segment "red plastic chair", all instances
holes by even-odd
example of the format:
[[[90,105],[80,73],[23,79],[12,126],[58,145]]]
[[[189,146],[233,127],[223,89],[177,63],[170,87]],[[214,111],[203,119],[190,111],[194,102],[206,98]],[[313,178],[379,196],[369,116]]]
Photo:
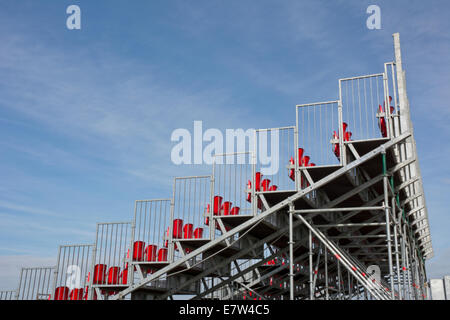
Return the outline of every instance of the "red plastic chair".
[[[120,268],[116,266],[112,266],[114,267],[110,267],[108,273],[108,278],[107,282],[109,285],[114,284],[118,284],[119,282],[119,280]]]
[[[192,239],[193,237],[193,224],[188,223],[190,224],[185,224],[183,230],[184,228],[184,239]]]
[[[293,181],[295,181],[295,169],[293,168],[294,169],[290,169],[289,174],[289,178]],[[289,161],[291,165],[295,165],[295,162],[292,156],[290,160],[291,161]]]
[[[255,191],[258,191],[259,193],[260,189],[261,179],[263,175],[260,172],[256,172],[255,177]]]
[[[148,245],[145,250],[144,254],[147,262],[152,262],[157,260],[157,246],[155,245]]]
[[[214,209],[213,213],[214,215],[218,215],[220,214],[220,210],[223,198],[224,197],[219,196],[215,196],[214,199]]]
[[[232,203],[229,201],[225,201],[227,202],[223,202],[223,204],[222,204],[220,212],[221,212],[221,215],[225,215],[226,216],[230,214],[231,206],[232,208]]]
[[[143,261],[144,259],[144,254],[145,242],[141,241],[135,241],[133,247],[133,261]]]
[[[61,286],[63,287],[57,287],[55,290],[54,300],[67,300],[69,296],[69,288],[65,286]]]
[[[263,191],[269,191],[269,188],[271,180],[269,179],[265,179],[262,181],[262,185]]]
[[[98,264],[94,266],[94,273],[93,280],[93,284],[104,284],[106,281],[106,273],[107,265],[105,264]]]
[[[203,236],[203,228],[199,227],[200,228],[196,228],[194,231],[194,238],[197,239],[201,239]]]
[[[240,207],[233,207],[231,210],[230,214],[233,215],[238,215],[240,210]]]

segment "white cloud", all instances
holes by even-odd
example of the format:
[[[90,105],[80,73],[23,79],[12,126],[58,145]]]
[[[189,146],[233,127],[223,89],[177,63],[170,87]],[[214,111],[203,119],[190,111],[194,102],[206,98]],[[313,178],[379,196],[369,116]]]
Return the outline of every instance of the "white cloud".
[[[26,267],[50,267],[56,265],[56,257],[35,256],[31,254],[24,254],[22,255],[8,255],[0,256],[0,290],[14,290],[18,289],[21,268]]]
[[[450,248],[435,248],[434,251],[435,252],[434,257],[427,261],[427,275],[428,279],[444,278],[442,276],[450,276]]]

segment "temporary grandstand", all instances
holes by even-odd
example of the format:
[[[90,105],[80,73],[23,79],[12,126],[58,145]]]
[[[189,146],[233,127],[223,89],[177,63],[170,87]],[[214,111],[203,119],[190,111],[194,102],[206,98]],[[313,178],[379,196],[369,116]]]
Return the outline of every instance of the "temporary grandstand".
[[[0,299],[35,300],[114,300],[121,299],[152,300],[182,298],[190,299],[247,300],[419,300],[428,299],[425,260],[433,256],[428,217],[402,62],[399,36],[396,32],[394,38],[394,59],[380,68],[380,73],[339,79],[334,100],[295,105],[295,125],[254,130],[254,148],[245,152],[216,155],[209,174],[174,178],[172,193],[165,199],[136,200],[134,213],[128,221],[97,223],[96,236],[90,244],[60,245],[54,266],[22,268],[16,290],[0,291]],[[278,132],[280,170],[272,175],[262,174],[261,165],[254,160],[259,147],[258,136]],[[224,158],[244,161],[217,161]]]

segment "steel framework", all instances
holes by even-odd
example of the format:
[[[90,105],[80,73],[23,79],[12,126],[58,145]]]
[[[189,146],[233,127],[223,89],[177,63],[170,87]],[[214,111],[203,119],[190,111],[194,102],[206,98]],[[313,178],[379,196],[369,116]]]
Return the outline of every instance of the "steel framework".
[[[176,295],[185,295],[190,299],[247,299],[256,300],[277,299],[306,300],[373,299],[380,300],[427,299],[425,261],[433,255],[427,212],[408,99],[400,49],[399,34],[393,34],[395,61],[386,63],[382,73],[339,79],[338,99],[324,102],[296,105],[296,126],[254,130],[254,149],[232,154],[216,155],[211,175],[175,178],[172,199],[136,200],[133,221],[98,224],[95,244],[60,246],[56,267],[30,270],[23,269],[18,291],[0,292],[1,299],[33,299],[44,298],[57,300],[114,299],[171,299]],[[284,166],[277,174],[262,176],[261,165],[255,161],[258,148],[262,147],[259,136],[274,133],[280,139],[279,160]],[[42,274],[43,270],[53,272],[52,283],[46,278],[36,284],[38,271]]]

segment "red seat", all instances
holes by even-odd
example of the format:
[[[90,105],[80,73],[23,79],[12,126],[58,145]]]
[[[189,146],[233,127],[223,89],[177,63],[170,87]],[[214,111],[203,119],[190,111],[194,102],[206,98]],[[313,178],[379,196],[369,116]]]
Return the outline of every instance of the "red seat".
[[[344,137],[344,141],[350,141],[351,139],[352,133],[348,131],[346,133],[345,131]]]
[[[224,197],[219,196],[215,196],[214,199],[214,209],[213,213],[214,215],[218,215],[220,214],[220,210],[223,198]]]
[[[114,267],[110,267],[108,271],[108,278],[107,282],[109,285],[114,284],[118,284],[119,282],[119,280],[120,268],[116,266],[112,266]]]
[[[164,248],[160,248],[158,251],[158,261],[161,262],[167,261],[167,259],[168,249]]]
[[[107,265],[105,264],[98,264],[94,266],[94,273],[93,280],[93,284],[104,284],[106,281],[106,273]]]
[[[309,162],[310,158],[309,156],[303,156],[301,159],[301,166],[306,167],[307,167]]]
[[[346,131],[348,127],[348,124],[345,122],[344,121],[342,127],[343,131],[344,141],[350,141],[350,140],[352,133]],[[335,155],[339,160],[340,157],[340,148],[339,143],[333,143],[332,145],[333,151]],[[339,134],[334,131],[333,132],[333,140],[339,140]]]
[[[255,191],[260,191],[261,179],[263,175],[259,172],[256,172],[255,177]]]
[[[333,143],[332,145],[333,151],[336,157],[339,159],[340,155],[339,143]],[[335,130],[333,133],[333,139],[335,140],[339,140],[339,137]]]
[[[303,158],[304,150],[303,148],[298,148],[298,158],[301,164],[301,159]]]
[[[263,191],[269,191],[269,187],[271,180],[269,179],[265,179],[262,181],[262,185]]]
[[[174,219],[173,222],[173,238],[177,239],[181,239],[182,237],[183,220],[181,219]]]
[[[119,276],[120,279],[120,283],[124,285],[128,284],[128,267],[125,267],[122,271]]]
[[[269,191],[276,191],[278,187],[276,185],[272,185],[269,189]]]
[[[170,227],[167,227],[165,236],[164,247],[166,247],[167,249],[168,245],[168,241],[170,233]]]
[[[295,170],[293,167],[291,170],[290,168],[289,174],[289,178],[293,181],[295,181]],[[291,161],[289,161],[292,166],[296,165],[295,164],[295,162],[292,156],[290,160]]]
[[[194,238],[197,239],[201,239],[203,236],[203,228],[199,227],[200,228],[196,228],[194,231]]]
[[[69,298],[71,300],[83,300],[83,295],[84,291],[83,288],[75,288],[70,291]]]
[[[157,260],[157,246],[155,245],[148,245],[145,250],[144,254],[146,258],[146,261],[152,262]]]
[[[345,133],[347,129],[348,125],[346,122],[343,122],[343,133]]]
[[[386,121],[385,117],[380,117],[378,121],[378,125],[380,130],[383,137],[387,137],[387,130]],[[381,105],[379,105],[379,113],[383,113],[384,111]]]
[[[69,295],[69,288],[65,286],[60,286],[62,287],[57,287],[55,290],[54,300],[67,300]]]
[[[251,182],[252,181],[248,180],[247,189],[247,201],[251,203],[251,197],[252,193],[251,195],[252,187]]]
[[[141,241],[135,241],[133,245],[133,261],[143,261],[144,259],[144,254],[145,242]]]
[[[233,207],[231,210],[230,214],[233,215],[238,215],[240,210],[240,207]]]
[[[191,239],[193,236],[193,224],[187,223],[189,224],[185,224],[183,228],[184,234],[184,239]]]
[[[227,201],[222,204],[220,212],[221,212],[221,215],[228,215],[230,214],[231,206],[232,208],[232,203],[228,201]]]

